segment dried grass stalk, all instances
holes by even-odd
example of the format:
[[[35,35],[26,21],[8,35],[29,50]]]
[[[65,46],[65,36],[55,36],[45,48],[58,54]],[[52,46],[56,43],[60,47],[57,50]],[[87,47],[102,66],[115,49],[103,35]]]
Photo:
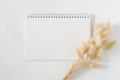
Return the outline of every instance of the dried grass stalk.
[[[95,60],[95,61],[100,62],[104,61],[103,60],[101,57],[97,57]]]
[[[89,67],[92,68],[99,68],[100,66],[100,64],[94,64],[96,63],[92,64],[89,64]]]
[[[105,24],[104,22],[103,29],[104,30],[109,30],[110,28],[110,22],[106,22]]]
[[[72,66],[69,70],[66,75],[63,79],[64,80],[68,80],[71,75],[76,71],[83,67],[88,63],[86,62],[85,62],[80,59],[73,65]]]
[[[105,45],[109,42],[109,39],[106,39],[102,40],[103,47]]]
[[[87,53],[88,53],[89,57],[93,58],[95,55],[96,50],[95,46],[91,44],[89,49]]]
[[[96,47],[101,47],[102,43],[102,39],[101,39],[100,35],[97,35],[95,38],[95,43]]]
[[[100,46],[99,48],[96,48],[96,56],[101,56],[103,52],[103,50]]]
[[[79,49],[77,48],[75,48],[75,52],[77,57],[79,58],[82,54],[81,54]]]
[[[108,37],[111,33],[110,27],[110,23],[108,22],[104,24],[103,27],[99,24],[95,26],[94,31],[94,36],[88,40],[82,43],[79,50],[79,48],[77,48],[76,47],[75,52],[78,58],[78,60],[73,63],[72,66],[67,73],[63,79],[64,80],[68,80],[69,78],[72,74],[80,69],[86,65],[89,64],[89,67],[92,68],[99,68],[100,66],[100,64],[96,63],[89,63],[93,60],[94,60],[98,62],[104,61],[103,60],[101,57],[102,54],[105,49],[104,50],[104,46],[106,49],[111,49],[116,43],[116,41],[113,41],[109,42],[110,40],[109,41]]]
[[[87,49],[86,44],[83,42],[80,47],[80,50],[81,54],[85,53]]]
[[[116,43],[116,41],[112,41],[107,45],[106,49],[108,50],[112,48]]]

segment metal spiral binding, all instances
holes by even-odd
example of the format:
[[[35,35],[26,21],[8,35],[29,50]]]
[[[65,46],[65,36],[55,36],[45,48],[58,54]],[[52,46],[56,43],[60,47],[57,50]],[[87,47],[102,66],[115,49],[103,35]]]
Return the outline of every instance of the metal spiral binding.
[[[90,15],[86,14],[30,14],[26,17],[31,18],[90,18]]]

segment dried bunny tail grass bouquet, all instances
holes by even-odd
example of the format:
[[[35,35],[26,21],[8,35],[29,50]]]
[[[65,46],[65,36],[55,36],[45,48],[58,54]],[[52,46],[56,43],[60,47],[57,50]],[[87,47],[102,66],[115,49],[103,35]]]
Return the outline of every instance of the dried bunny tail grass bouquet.
[[[99,61],[100,63],[102,60],[101,56],[103,52],[103,51],[111,49],[116,43],[116,41],[112,40],[111,40],[107,37],[112,33],[110,29],[110,23],[108,22],[102,25],[98,24],[94,27],[94,30],[93,37],[88,40],[83,42],[80,46],[80,48],[76,48],[75,50],[76,56],[77,54],[78,60],[74,62],[73,62],[72,66],[69,70],[65,76],[63,80],[68,80],[68,79],[72,74],[74,72],[78,70],[83,67],[87,66],[91,68],[96,68],[100,67]],[[94,63],[94,61],[96,62],[98,63]]]

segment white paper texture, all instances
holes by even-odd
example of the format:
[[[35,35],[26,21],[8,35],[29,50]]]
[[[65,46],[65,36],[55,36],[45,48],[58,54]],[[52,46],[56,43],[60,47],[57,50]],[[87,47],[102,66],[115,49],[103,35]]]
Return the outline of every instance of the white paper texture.
[[[72,60],[76,59],[75,53],[74,52],[74,48],[79,47],[80,47],[81,42],[89,38],[90,38],[90,17],[84,18],[83,19],[81,15],[81,18],[39,18],[27,18],[26,27],[26,49],[25,58],[29,60]]]

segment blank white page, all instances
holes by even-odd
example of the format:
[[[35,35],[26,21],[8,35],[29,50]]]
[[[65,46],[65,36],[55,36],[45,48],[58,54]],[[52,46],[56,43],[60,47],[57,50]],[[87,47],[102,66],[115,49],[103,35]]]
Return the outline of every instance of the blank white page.
[[[76,59],[75,53],[74,52],[74,48],[79,47],[81,42],[89,38],[90,38],[90,17],[89,15],[73,14],[31,14],[27,16],[26,29],[26,46],[25,58],[29,60],[72,60]]]

